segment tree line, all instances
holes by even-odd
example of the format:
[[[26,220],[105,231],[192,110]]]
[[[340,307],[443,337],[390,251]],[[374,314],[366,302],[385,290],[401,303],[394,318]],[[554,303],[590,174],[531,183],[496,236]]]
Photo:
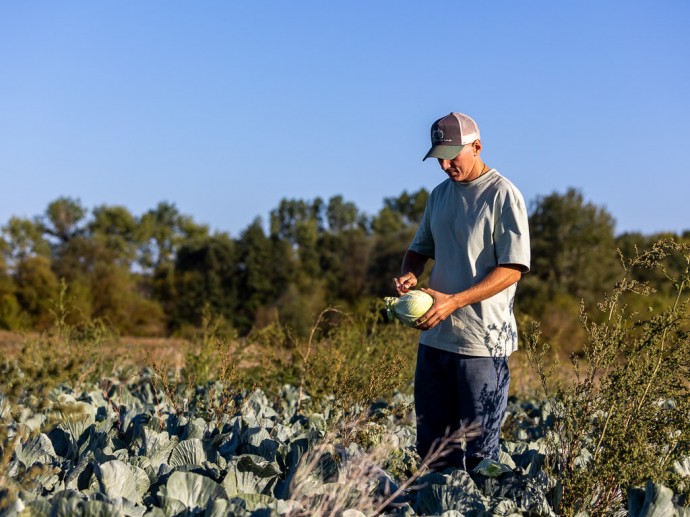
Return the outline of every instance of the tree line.
[[[374,310],[376,300],[393,294],[392,278],[398,274],[402,257],[423,214],[428,192],[422,190],[384,199],[382,208],[370,217],[339,195],[326,200],[283,199],[270,213],[266,226],[258,217],[235,238],[224,232],[213,232],[166,201],[138,216],[122,206],[101,205],[89,211],[79,200],[63,196],[50,203],[43,214],[30,218],[13,217],[2,227],[0,237],[0,328],[14,330],[47,328],[54,321],[61,302],[69,308],[68,317],[73,323],[100,319],[124,335],[165,336],[199,325],[205,310],[220,316],[241,335],[275,322],[287,326],[300,335],[307,333],[319,311],[330,305],[355,313]],[[628,233],[616,236],[614,219],[606,210],[587,201],[577,189],[535,198],[530,207],[533,270],[519,283],[519,309],[523,316],[546,321],[547,333],[568,332],[573,307],[598,299],[621,272],[617,249],[627,254],[662,237],[690,241],[690,230],[680,235],[647,235]]]

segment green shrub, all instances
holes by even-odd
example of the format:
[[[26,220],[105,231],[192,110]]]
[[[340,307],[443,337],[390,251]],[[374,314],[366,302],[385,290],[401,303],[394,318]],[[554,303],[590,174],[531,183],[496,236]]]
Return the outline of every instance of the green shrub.
[[[690,285],[690,246],[665,239],[623,261],[625,275],[597,307],[599,314],[590,318],[583,304],[580,311],[580,321],[588,340],[580,354],[571,356],[572,381],[551,383],[553,369],[545,365],[549,346],[540,344],[538,325],[534,325],[528,336],[528,353],[532,364],[541,380],[553,420],[547,435],[550,471],[559,482],[554,495],[561,514],[570,515],[583,511],[598,515],[618,510],[625,504],[627,491],[650,480],[680,489],[672,469],[674,463],[687,456],[690,448],[690,385],[690,342],[688,330],[688,301],[687,290]],[[665,290],[667,286],[657,286],[635,280],[639,270],[659,270],[676,295],[672,303],[660,310],[649,305],[646,312],[631,311],[631,306],[638,307],[658,289]],[[681,260],[685,269],[672,268],[677,274],[671,274],[667,264],[677,264]]]

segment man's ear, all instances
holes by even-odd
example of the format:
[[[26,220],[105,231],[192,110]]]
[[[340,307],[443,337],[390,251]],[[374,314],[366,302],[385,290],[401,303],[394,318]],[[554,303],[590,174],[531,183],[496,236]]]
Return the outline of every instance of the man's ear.
[[[479,154],[480,153],[482,149],[482,145],[480,140],[478,139],[471,143],[473,150],[475,154]]]

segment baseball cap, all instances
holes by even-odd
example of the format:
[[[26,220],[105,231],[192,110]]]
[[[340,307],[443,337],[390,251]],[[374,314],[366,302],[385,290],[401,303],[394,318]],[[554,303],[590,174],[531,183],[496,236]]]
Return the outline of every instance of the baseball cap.
[[[431,141],[432,147],[422,160],[432,157],[450,160],[456,157],[465,145],[471,143],[480,138],[479,130],[475,121],[470,117],[464,114],[455,112],[451,112],[450,114],[435,121],[431,127]]]

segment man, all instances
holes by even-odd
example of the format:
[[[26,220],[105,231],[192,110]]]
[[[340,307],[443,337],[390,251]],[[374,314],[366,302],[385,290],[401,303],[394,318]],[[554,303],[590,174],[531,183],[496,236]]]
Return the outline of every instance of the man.
[[[481,157],[482,146],[479,130],[474,120],[461,113],[452,113],[432,123],[431,131],[431,148],[424,158],[435,157],[448,178],[431,192],[418,230],[404,257],[400,277],[394,280],[398,294],[403,294],[416,286],[428,260],[434,260],[427,291],[436,301],[431,309],[416,322],[421,332],[415,376],[415,404],[417,419],[417,449],[423,459],[438,440],[464,426],[481,424],[481,435],[468,441],[464,450],[455,450],[445,458],[444,465],[471,470],[485,458],[498,460],[500,425],[506,410],[509,380],[508,357],[517,347],[517,334],[513,306],[516,284],[529,267],[530,259],[528,218],[523,196],[509,180],[485,164]]]

